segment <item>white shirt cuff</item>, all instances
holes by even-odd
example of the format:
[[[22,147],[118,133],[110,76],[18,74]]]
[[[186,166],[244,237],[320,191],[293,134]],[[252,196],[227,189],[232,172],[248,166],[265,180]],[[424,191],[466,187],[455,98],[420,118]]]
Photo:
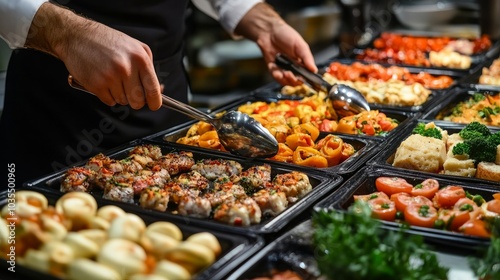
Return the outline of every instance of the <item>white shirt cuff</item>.
[[[0,3],[0,37],[7,42],[7,43],[11,49],[24,47],[29,30],[34,16],[41,5],[48,0],[2,0]]]
[[[234,35],[234,31],[236,27],[244,15],[254,6],[258,3],[265,2],[261,0],[195,0],[191,0],[197,7],[208,15],[218,20],[224,29],[229,33]],[[210,2],[210,6],[207,5],[207,2]]]

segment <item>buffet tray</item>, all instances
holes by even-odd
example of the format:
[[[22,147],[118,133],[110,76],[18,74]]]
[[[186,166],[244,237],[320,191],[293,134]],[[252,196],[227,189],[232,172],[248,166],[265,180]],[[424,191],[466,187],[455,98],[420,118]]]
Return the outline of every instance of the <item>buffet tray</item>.
[[[467,125],[437,120],[415,119],[412,124],[408,126],[404,132],[399,135],[399,137],[391,139],[391,141],[386,142],[379,153],[367,162],[366,165],[370,166],[383,167],[389,169],[401,170],[405,172],[409,172],[422,174],[426,174],[428,176],[473,183],[494,185],[498,186],[498,182],[476,178],[428,172],[412,170],[395,167],[392,165],[396,151],[400,145],[402,141],[411,135],[413,130],[418,123],[427,123],[434,122],[436,126],[448,131],[448,135],[455,133],[457,133]],[[489,127],[491,132],[493,133],[500,131],[500,127]]]
[[[469,85],[464,85],[455,88],[445,95],[431,108],[427,111],[422,114],[421,118],[431,120],[441,120],[444,122],[443,118],[449,115],[456,106],[460,103],[468,101],[475,93],[486,95],[495,95],[500,94],[500,85],[499,87],[484,85],[474,84]],[[489,126],[491,129],[500,128],[500,127],[496,126]]]
[[[292,171],[300,171],[307,175],[312,186],[312,190],[294,203],[289,205],[284,211],[274,217],[267,217],[263,215],[260,223],[247,226],[239,226],[231,225],[216,221],[210,218],[199,218],[177,214],[167,208],[166,212],[159,211],[142,208],[138,203],[137,197],[133,203],[119,202],[115,203],[130,212],[151,216],[157,219],[168,219],[182,224],[193,225],[203,228],[218,230],[227,232],[261,234],[268,234],[276,232],[280,230],[311,205],[319,199],[339,186],[343,179],[340,175],[332,174],[327,175],[316,172],[309,172],[303,169],[293,168],[268,162],[271,167],[271,179],[277,174],[288,173]],[[263,164],[263,162],[241,157],[236,157],[228,153],[217,153],[213,151],[197,149],[193,149],[189,146],[181,145],[172,145],[166,142],[161,143],[144,140],[137,140],[128,144],[121,149],[117,149],[110,153],[104,153],[108,156],[115,159],[121,159],[125,158],[133,147],[143,144],[151,144],[159,146],[164,154],[177,151],[188,151],[193,153],[193,157],[196,162],[203,159],[216,159],[233,160],[238,162],[242,165],[243,169],[253,166]],[[63,194],[60,190],[60,184],[66,169],[32,182],[27,183],[27,187],[34,190],[41,190],[45,192],[50,192],[58,194]],[[106,201],[102,196],[102,192],[96,191],[93,195],[97,200],[103,203]],[[85,162],[80,163],[82,164],[74,166],[83,166]]]
[[[408,171],[396,170],[373,166],[366,166],[356,173],[356,175],[345,181],[339,189],[319,202],[314,206],[314,210],[318,211],[322,209],[333,209],[345,211],[354,203],[353,195],[364,195],[376,192],[375,181],[378,177],[384,176],[391,177],[400,177],[406,179],[408,183],[415,185],[429,178],[436,179],[439,183],[440,187],[451,185],[460,185],[468,192],[473,195],[480,195],[487,201],[493,199],[493,194],[499,192],[499,189],[487,184],[473,183],[455,179],[446,179],[431,175]],[[490,244],[490,239],[465,235],[461,233],[431,228],[411,226],[409,233],[423,236],[424,240],[429,243],[460,249],[468,249],[475,250]],[[395,230],[399,230],[400,224],[396,222],[382,221],[383,224]]]
[[[483,52],[470,55],[471,59],[471,65],[468,69],[450,68],[446,67],[428,66],[417,66],[399,63],[395,64],[384,62],[379,62],[373,61],[373,63],[379,63],[383,65],[395,65],[403,67],[413,67],[418,68],[422,70],[429,71],[443,71],[450,70],[467,74],[473,73],[477,71],[483,67],[484,63],[487,59],[495,56],[499,54],[500,48],[500,40],[492,40],[492,44],[490,48]],[[374,44],[375,40],[381,37],[382,33],[377,36],[372,38],[371,42],[359,46],[355,46],[350,52],[343,54],[348,58],[355,59],[361,61],[367,61],[362,59],[357,59],[357,56],[361,54],[368,49],[374,49]],[[430,38],[435,38],[446,37],[456,39],[462,39],[458,37],[441,36],[436,34],[430,34],[428,35],[424,33],[420,34],[413,34],[410,32],[387,32],[385,33],[397,34],[405,36],[419,37]]]
[[[397,66],[407,69],[410,73],[415,74],[425,72],[435,76],[448,76],[453,79],[453,83],[449,87],[441,89],[430,89],[431,93],[425,102],[419,105],[413,106],[392,105],[376,103],[370,103],[370,108],[373,110],[379,110],[383,112],[386,110],[391,110],[407,112],[421,112],[432,106],[438,98],[439,99],[444,93],[444,92],[463,82],[463,80],[467,77],[466,73],[458,71],[446,69],[424,69],[413,66]],[[279,99],[285,99],[290,95],[285,95],[280,93],[283,86],[275,82],[258,89],[253,92],[254,96],[266,98],[270,101],[275,101]],[[356,62],[367,64],[371,64],[361,60],[357,60],[348,58],[333,58],[318,67],[319,69],[318,73],[323,74],[332,62],[337,62],[346,65],[350,65]],[[384,67],[390,67],[391,65],[379,63],[376,63]],[[292,96],[291,99],[299,99],[299,96]]]
[[[123,207],[124,205],[106,200],[97,200],[98,206],[113,205],[123,208],[126,212],[135,214],[142,218],[147,225],[157,221],[167,221],[175,224],[182,232],[184,239],[195,233],[202,232],[209,232],[216,236],[221,246],[221,253],[213,264],[196,274],[194,279],[220,279],[229,272],[237,267],[247,259],[264,247],[265,243],[262,237],[251,233],[231,234],[201,227],[195,224],[183,223],[175,219],[170,219],[166,217],[159,218],[140,211],[134,211],[133,207]],[[60,280],[61,278],[42,272],[34,270],[20,264],[16,264],[15,273],[10,273],[6,274],[9,266],[6,261],[2,261],[0,267],[4,272],[1,278],[6,280],[11,279],[37,279]],[[59,194],[50,191],[36,190],[42,194],[48,199],[49,205],[55,205],[55,203],[64,193]],[[7,204],[8,190],[0,192],[0,206],[3,207]],[[15,191],[26,190],[33,190],[20,188]]]
[[[321,132],[316,142],[323,138],[329,134],[338,135],[343,141],[352,145],[357,152],[340,164],[334,166],[322,168],[303,166],[297,164],[277,161],[269,159],[253,159],[253,161],[259,162],[263,162],[290,169],[306,171],[312,173],[317,173],[328,176],[331,174],[345,175],[349,175],[353,173],[358,169],[375,154],[379,151],[379,141],[365,137],[360,137],[357,135],[352,135],[333,133],[325,133]],[[193,124],[192,122],[183,127],[179,127],[179,130],[162,133],[153,135],[144,139],[157,143],[168,143],[173,146],[200,151],[220,155],[230,154],[227,152],[194,146],[176,143],[177,140],[186,135],[186,133]],[[244,160],[248,160],[249,159],[240,157]]]
[[[312,242],[313,231],[312,226],[312,220],[307,220],[294,228],[266,246],[251,258],[227,276],[226,280],[249,279],[272,279],[272,271],[291,271],[297,274],[302,280],[315,280],[326,279],[320,273],[316,259],[317,253]],[[472,279],[473,274],[467,266],[467,258],[470,254],[476,252],[468,250],[451,250],[429,244],[430,250],[436,254],[441,265],[450,269],[448,275],[449,279]],[[383,225],[381,226],[387,230],[391,230]]]

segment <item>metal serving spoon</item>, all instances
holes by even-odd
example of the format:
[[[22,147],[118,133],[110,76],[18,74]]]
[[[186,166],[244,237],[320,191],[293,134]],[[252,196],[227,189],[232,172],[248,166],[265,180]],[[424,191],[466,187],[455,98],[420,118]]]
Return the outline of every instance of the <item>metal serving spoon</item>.
[[[234,154],[246,157],[263,157],[265,158],[274,156],[278,151],[278,142],[272,134],[257,121],[246,114],[236,111],[230,111],[225,113],[220,117],[215,118],[193,107],[162,94],[162,106],[173,109],[195,119],[209,123],[214,127],[217,132],[220,141],[226,150]],[[87,90],[69,74],[68,81],[71,87],[93,94]]]
[[[304,67],[295,63],[289,58],[282,54],[277,54],[275,63],[281,68],[292,71],[293,73],[302,77],[316,90],[321,90],[328,93],[328,98],[338,115],[342,116],[346,116],[360,113],[364,111],[370,111],[370,107],[364,96],[360,92],[353,88],[342,84],[331,84],[324,80],[322,76],[316,73],[310,71]]]

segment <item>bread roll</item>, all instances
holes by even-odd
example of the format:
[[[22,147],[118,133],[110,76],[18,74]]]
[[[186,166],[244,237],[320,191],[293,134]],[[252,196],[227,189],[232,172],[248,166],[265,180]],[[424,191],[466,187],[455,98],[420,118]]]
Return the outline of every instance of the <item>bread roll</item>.
[[[496,163],[486,162],[480,162],[477,167],[476,177],[482,179],[490,180],[493,181],[500,182],[500,165],[494,164]]]
[[[422,136],[418,134],[413,134],[403,141],[398,148],[395,155],[393,166],[408,169],[428,172],[437,173],[441,170],[443,164],[446,159],[446,145],[442,140],[434,138]]]

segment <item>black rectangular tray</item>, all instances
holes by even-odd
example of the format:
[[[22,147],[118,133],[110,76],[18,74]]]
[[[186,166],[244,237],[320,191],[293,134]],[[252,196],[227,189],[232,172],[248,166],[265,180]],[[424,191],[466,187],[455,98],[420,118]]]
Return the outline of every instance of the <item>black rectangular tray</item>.
[[[498,182],[476,178],[434,173],[421,171],[411,170],[392,166],[392,165],[396,151],[402,141],[411,135],[413,130],[418,123],[427,123],[434,122],[439,127],[447,131],[449,135],[458,132],[465,127],[465,124],[460,124],[435,120],[415,119],[412,125],[408,126],[405,131],[396,138],[391,139],[391,141],[385,143],[380,152],[367,162],[367,165],[372,166],[383,167],[391,169],[401,170],[407,172],[413,172],[435,177],[474,183],[494,185],[498,186]],[[495,132],[500,130],[500,128],[494,128],[490,127],[490,131]]]
[[[412,67],[419,68],[426,71],[443,71],[450,70],[467,74],[477,71],[483,67],[485,61],[490,58],[495,56],[499,54],[500,48],[500,40],[492,40],[492,44],[490,49],[484,52],[480,53],[474,54],[470,56],[472,60],[470,68],[466,69],[462,69],[430,66],[431,67],[419,67],[411,65],[401,64],[379,63],[383,65],[395,65],[405,67],[409,66]],[[356,59],[357,55],[363,53],[366,49],[371,48],[375,48],[373,44],[376,39],[380,37],[381,33],[379,35],[373,38],[369,43],[362,45],[356,46],[350,51],[343,54],[346,58]],[[436,34],[432,35],[433,34],[426,35],[425,33],[419,34],[411,34],[411,32],[389,32],[399,34],[419,37],[442,37]],[[365,60],[359,59],[360,62]]]
[[[412,66],[400,66],[398,67],[406,68],[410,73],[415,74],[422,72],[426,72],[435,76],[448,76],[453,79],[453,83],[448,88],[440,89],[431,89],[431,93],[428,98],[427,101],[419,105],[413,106],[407,106],[389,105],[377,103],[370,103],[370,108],[374,110],[378,110],[382,111],[387,110],[391,110],[409,112],[422,112],[434,104],[436,100],[440,98],[444,93],[459,84],[463,83],[463,80],[467,77],[466,73],[458,71],[446,69],[424,69]],[[282,86],[277,83],[272,83],[256,90],[252,93],[256,96],[261,96],[273,101],[278,100],[275,96],[280,94]],[[359,62],[365,64],[369,64],[361,60],[357,60],[349,58],[333,58],[318,67],[319,69],[318,73],[323,74],[332,62],[338,62],[342,64],[349,65],[353,64],[355,62]],[[285,99],[288,95],[282,95],[279,97]],[[378,63],[386,67],[391,65]],[[291,97],[295,99],[299,97]]]
[[[230,232],[242,233],[265,234],[277,232],[310,206],[319,199],[339,186],[343,179],[341,176],[333,174],[328,175],[300,170],[308,176],[313,189],[306,195],[293,204],[289,205],[284,211],[274,217],[262,217],[261,223],[245,227],[241,226],[235,226],[216,221],[212,219],[207,219],[184,216],[172,213],[169,209],[165,212],[141,208],[136,199],[134,204],[122,202],[115,202],[120,206],[127,209],[131,212],[152,216],[157,219],[166,219],[176,221],[179,223],[190,224],[204,228]],[[109,157],[117,159],[125,158],[130,150],[137,145],[144,144],[151,144],[158,145],[162,150],[163,154],[176,151],[192,151],[195,162],[202,159],[219,159],[234,160],[240,163],[245,169],[251,166],[262,165],[262,161],[255,161],[233,156],[228,153],[217,153],[208,150],[192,149],[188,146],[172,145],[166,142],[162,143],[153,142],[142,140],[137,140],[120,149],[118,149],[111,153],[106,153]],[[60,182],[66,170],[63,170],[56,173],[29,183],[25,186],[31,189],[60,194]],[[272,169],[272,178],[277,174],[287,173],[298,169],[275,164],[269,161]],[[107,201],[97,192],[93,194],[97,201]]]
[[[490,86],[484,85],[472,84],[470,85],[457,87],[455,88],[444,96],[431,108],[427,111],[422,114],[422,119],[436,120],[440,120],[444,121],[443,118],[451,113],[454,107],[455,107],[460,103],[464,102],[470,99],[476,93],[487,95],[489,94],[494,95],[500,94],[500,87]],[[495,129],[495,126],[489,126],[493,129]]]
[[[262,279],[260,277],[271,277],[272,270],[284,271],[289,270],[295,273],[305,280],[321,280],[326,278],[320,274],[316,259],[317,253],[312,242],[313,229],[311,224],[311,220],[306,220],[274,241],[269,244],[239,267],[227,276],[226,280],[233,280]],[[432,252],[443,255],[438,258],[440,264],[450,269],[449,276],[462,276],[466,273],[473,272],[467,271],[467,267],[460,267],[461,264],[467,263],[467,257],[476,253],[476,250],[465,250],[461,248],[445,248],[431,244],[427,244]],[[394,230],[393,228],[382,225],[385,230]],[[408,234],[414,234],[412,230],[408,230]],[[458,279],[469,279],[467,278],[455,278]],[[337,253],[342,254],[342,252]]]
[[[348,175],[353,173],[375,154],[379,151],[379,141],[365,137],[360,137],[356,135],[352,135],[332,133],[332,134],[337,135],[347,143],[351,144],[356,149],[356,153],[346,160],[338,165],[324,168],[318,168],[314,167],[302,166],[296,164],[276,161],[268,159],[254,159],[254,161],[264,162],[291,169],[298,170],[303,170],[312,173],[326,174],[328,176],[329,174]],[[165,133],[156,134],[144,139],[157,143],[169,143],[169,144],[180,148],[185,147],[188,149],[196,150],[204,152],[208,152],[219,155],[220,154],[224,155],[230,153],[216,150],[210,150],[206,148],[192,146],[175,143],[178,139],[186,135],[186,133],[193,123],[190,123],[183,127],[179,127],[179,130]],[[316,141],[325,137],[328,133],[321,133]]]
[[[319,202],[314,207],[315,211],[323,209],[328,209],[347,210],[354,202],[353,195],[362,195],[376,192],[375,181],[378,177],[384,176],[393,177],[400,177],[406,179],[410,184],[415,185],[429,178],[437,179],[441,187],[452,185],[460,185],[467,191],[473,195],[480,195],[487,201],[493,199],[493,194],[498,193],[499,190],[490,185],[476,183],[466,182],[462,180],[448,179],[441,178],[431,175],[408,171],[396,170],[371,166],[366,166],[356,173],[357,174],[344,183],[341,188]],[[448,247],[453,247],[461,249],[468,249],[475,250],[490,244],[491,239],[465,235],[460,233],[437,229],[412,226],[410,233],[415,234],[422,235],[427,242]],[[401,225],[395,222],[380,221],[385,225],[398,229]]]
[[[194,224],[183,223],[176,220],[165,217],[160,218],[134,211],[133,207],[123,207],[124,205],[105,200],[97,200],[98,207],[109,205],[115,205],[121,207],[127,212],[136,214],[143,219],[147,225],[157,221],[168,221],[177,225],[183,234],[184,239],[195,233],[202,232],[209,232],[215,235],[219,241],[222,251],[213,264],[197,274],[194,279],[219,279],[232,270],[236,268],[247,259],[264,247],[265,243],[262,237],[251,233],[243,234],[234,234],[226,233],[210,229],[203,228]],[[6,261],[2,261],[0,267],[4,275],[0,277],[2,279],[39,279],[60,280],[61,278],[31,269],[20,264],[17,257],[17,263],[15,269],[15,273],[10,273],[6,270],[9,266]],[[63,194],[59,194],[41,190],[36,190],[45,195],[49,201],[49,205],[55,205],[55,203]],[[7,204],[8,190],[0,192],[0,206],[2,207]],[[24,190],[20,188],[15,191]]]

